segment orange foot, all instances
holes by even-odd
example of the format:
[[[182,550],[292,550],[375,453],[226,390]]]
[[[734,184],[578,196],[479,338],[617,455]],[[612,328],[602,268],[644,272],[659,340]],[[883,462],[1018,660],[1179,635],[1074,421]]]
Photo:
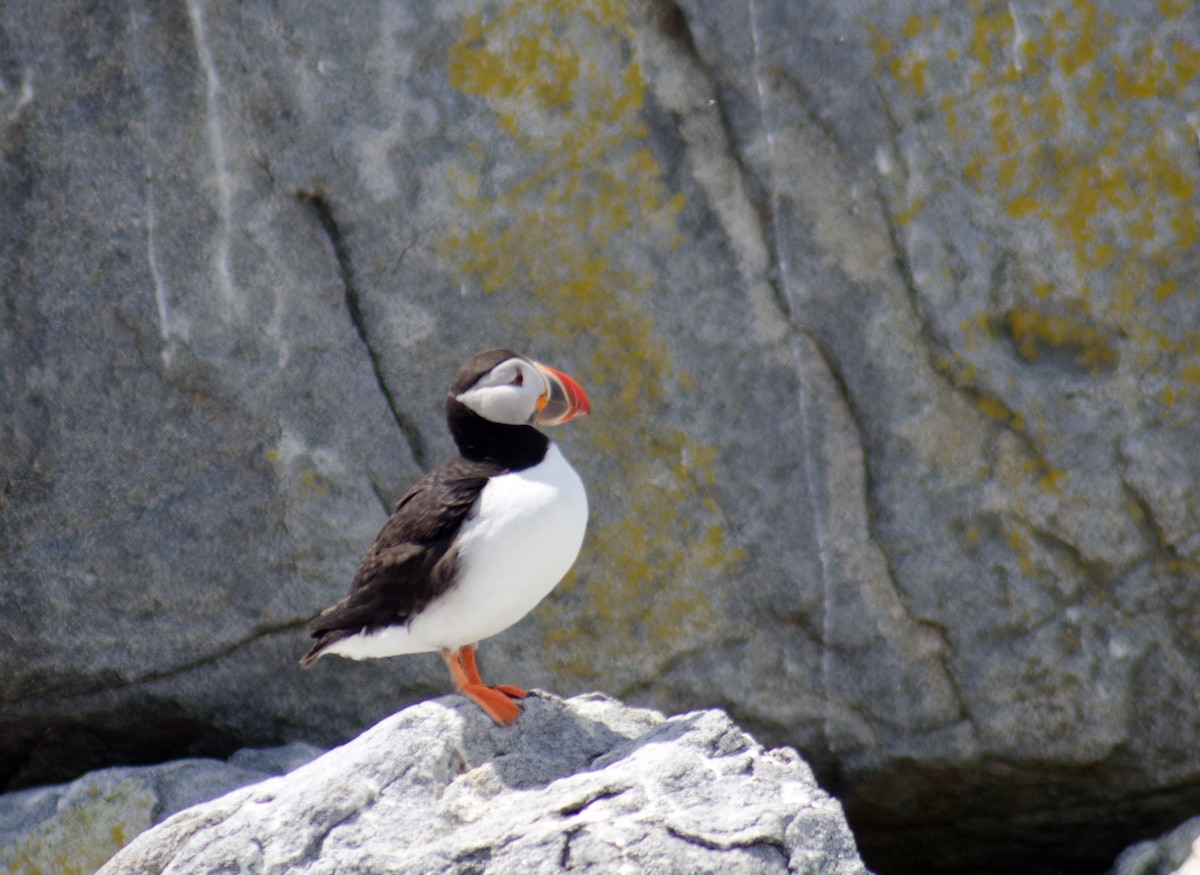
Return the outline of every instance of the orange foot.
[[[460,649],[460,657],[463,670],[469,683],[473,685],[486,686],[479,674],[476,662],[476,648],[469,645]],[[496,690],[511,698],[522,699],[527,698],[527,692],[523,689],[514,685],[500,684],[490,686],[491,689]]]
[[[511,725],[522,710],[512,699],[524,699],[527,694],[523,689],[510,685],[499,685],[491,686],[484,684],[479,674],[475,657],[475,646],[468,645],[457,650],[443,649],[442,654],[449,670],[456,690],[474,702],[499,725]]]

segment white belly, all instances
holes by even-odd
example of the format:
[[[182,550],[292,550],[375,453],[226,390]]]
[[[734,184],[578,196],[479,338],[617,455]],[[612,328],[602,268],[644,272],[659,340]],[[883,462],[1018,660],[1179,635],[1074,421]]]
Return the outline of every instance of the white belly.
[[[444,595],[430,604],[406,626],[392,627],[370,635],[357,635],[331,645],[327,652],[359,659],[459,648],[497,634],[523,618],[557,585],[576,559],[584,536],[588,513],[586,493],[579,477],[552,442],[543,461],[534,467],[492,478],[483,490],[458,539],[458,582]]]

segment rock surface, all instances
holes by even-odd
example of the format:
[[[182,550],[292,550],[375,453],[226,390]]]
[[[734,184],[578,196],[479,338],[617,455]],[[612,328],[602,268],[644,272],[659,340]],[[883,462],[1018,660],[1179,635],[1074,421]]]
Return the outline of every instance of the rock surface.
[[[227,762],[212,760],[183,760],[155,766],[110,768],[89,774],[67,785],[33,789],[0,795],[0,871],[17,875],[37,875],[41,873],[72,873],[82,875],[96,871],[135,836],[181,810],[216,797],[234,789],[295,768],[319,755],[322,751],[299,742],[277,749],[239,751]]]
[[[1120,854],[1108,875],[1200,875],[1200,816],[1189,820],[1167,834],[1156,839],[1139,843],[1128,848]]]
[[[1135,837],[1159,833],[1200,809],[1200,590],[1200,419],[1196,118],[1200,118],[1200,5],[1185,3],[808,0],[583,2],[572,15],[554,0],[366,0],[344,4],[7,0],[0,25],[0,277],[0,783],[13,788],[64,780],[105,765],[210,755],[297,738],[331,745],[407,703],[447,690],[437,657],[295,670],[307,618],[340,595],[396,496],[451,449],[440,415],[447,377],[466,354],[485,345],[514,345],[568,370],[590,391],[596,414],[561,439],[589,486],[595,517],[576,573],[536,614],[482,651],[490,677],[571,693],[598,688],[671,712],[719,705],[765,742],[797,746],[846,805],[868,864],[884,872],[1098,871]]]
[[[764,750],[719,711],[698,712],[670,718],[593,695],[564,701],[534,694],[515,728],[497,728],[474,706],[457,696],[414,706],[381,722],[358,738],[287,775],[249,786],[182,812],[136,839],[100,870],[105,875],[233,871],[248,873],[458,873],[642,872],[781,873],[865,873],[839,804],[818,788],[810,770],[791,749]]]

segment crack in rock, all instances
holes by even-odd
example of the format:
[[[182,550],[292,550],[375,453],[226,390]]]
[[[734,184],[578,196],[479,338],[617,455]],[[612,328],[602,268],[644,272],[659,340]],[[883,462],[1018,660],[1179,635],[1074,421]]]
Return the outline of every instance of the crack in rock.
[[[619,797],[629,790],[629,787],[605,787],[596,791],[559,809],[557,813],[564,817],[572,817],[581,813],[594,803],[607,799]]]
[[[300,201],[312,208],[331,246],[338,268],[338,273],[342,282],[346,309],[370,360],[375,381],[399,430],[406,440],[414,460],[423,470],[429,470],[430,464],[426,446],[418,428],[401,410],[385,376],[381,355],[371,342],[366,320],[364,316],[350,251],[344,234],[325,195],[318,191],[301,191],[296,194]]]
[[[758,847],[768,848],[781,855],[786,866],[788,855],[786,844],[780,839],[774,836],[761,834],[750,836],[734,836],[726,838],[718,838],[684,830],[672,824],[664,824],[663,826],[667,833],[678,839],[710,850],[725,851]]]
[[[245,637],[231,642],[225,646],[188,661],[131,678],[125,678],[81,686],[58,694],[62,699],[77,698],[122,690],[170,679],[194,670],[213,664],[266,637],[305,628],[309,621],[307,617],[261,628]],[[14,705],[33,699],[45,696],[45,690],[38,690],[6,699],[7,704]]]

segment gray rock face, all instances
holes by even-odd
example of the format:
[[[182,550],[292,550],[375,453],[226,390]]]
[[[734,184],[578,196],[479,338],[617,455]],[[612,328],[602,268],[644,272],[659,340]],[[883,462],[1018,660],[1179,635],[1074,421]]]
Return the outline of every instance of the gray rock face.
[[[590,490],[593,524],[576,572],[527,622],[483,646],[486,677],[570,693],[598,688],[672,713],[717,705],[766,742],[798,747],[846,806],[868,863],[885,871],[1099,871],[1135,836],[1158,833],[1199,810],[1200,571],[1200,295],[1196,294],[1200,7],[1185,2],[884,3],[786,0],[585,3],[576,15],[551,0],[367,0],[350,4],[6,1],[0,26],[0,662],[0,783],[12,788],[59,781],[105,765],[215,754],[292,739],[340,742],[404,704],[448,690],[437,657],[295,669],[306,620],[341,594],[396,496],[451,449],[440,415],[445,384],[462,357],[486,345],[513,345],[567,370],[589,390],[595,414],[561,437]]]
[[[11,873],[93,873],[135,836],[179,811],[234,789],[295,768],[319,755],[321,750],[296,742],[283,748],[239,751],[227,762],[212,760],[182,760],[155,766],[111,768],[91,773],[67,785],[32,789],[0,796],[0,870]]]
[[[497,728],[475,707],[457,696],[415,706],[381,722],[360,737],[285,776],[264,781],[186,810],[139,837],[100,870],[105,875],[232,871],[248,873],[401,873],[434,872],[539,873],[562,872],[865,873],[838,803],[818,788],[810,771],[793,750],[764,750],[719,711],[698,712],[668,719],[597,696],[562,701],[537,695],[529,698],[517,728]]]

